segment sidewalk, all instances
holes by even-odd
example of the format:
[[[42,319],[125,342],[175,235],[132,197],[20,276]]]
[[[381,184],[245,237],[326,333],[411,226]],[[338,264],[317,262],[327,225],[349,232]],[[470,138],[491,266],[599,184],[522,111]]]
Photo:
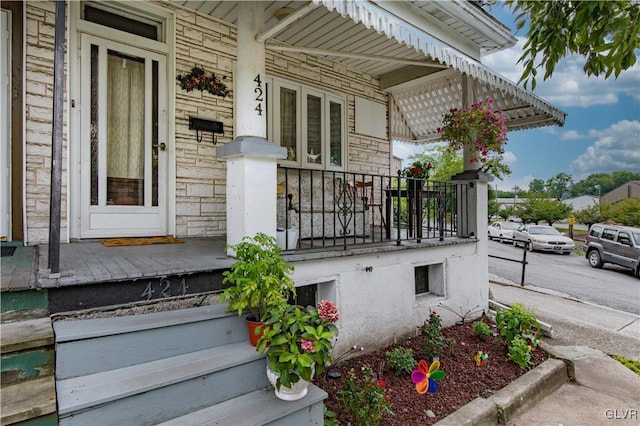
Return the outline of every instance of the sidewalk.
[[[553,381],[537,395],[531,395],[531,399],[539,399],[532,407],[526,408],[526,401],[521,401],[520,410],[516,400],[514,410],[506,420],[509,425],[622,425],[640,425],[640,377],[607,355],[603,351],[640,360],[640,316],[577,301],[568,298],[510,284],[492,282],[490,286],[493,300],[506,305],[521,302],[534,311],[538,319],[552,325],[554,332],[554,338],[543,338],[543,348],[555,358],[564,361],[569,379],[554,390]],[[513,388],[510,393],[516,395],[527,395],[527,389]],[[525,381],[521,386],[532,388],[536,386]]]

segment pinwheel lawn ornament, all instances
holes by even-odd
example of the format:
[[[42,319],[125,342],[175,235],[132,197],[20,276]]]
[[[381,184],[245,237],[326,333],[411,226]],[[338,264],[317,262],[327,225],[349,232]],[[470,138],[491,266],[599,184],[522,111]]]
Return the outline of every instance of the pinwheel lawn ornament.
[[[416,391],[421,394],[429,393],[434,394],[439,390],[436,381],[443,379],[446,376],[444,371],[439,370],[440,362],[434,360],[430,366],[425,360],[419,360],[418,369],[413,371],[411,376],[412,380],[416,385]]]
[[[526,335],[523,337],[526,337],[528,341],[528,346],[530,347],[531,351],[533,351],[538,347],[540,343],[540,339],[537,332],[533,334]]]
[[[483,366],[487,364],[488,360],[488,354],[482,351],[478,351],[474,357],[477,366]]]

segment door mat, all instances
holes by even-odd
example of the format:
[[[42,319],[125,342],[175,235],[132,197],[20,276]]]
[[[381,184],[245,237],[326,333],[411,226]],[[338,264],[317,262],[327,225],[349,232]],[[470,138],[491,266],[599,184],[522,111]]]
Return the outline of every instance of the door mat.
[[[14,252],[15,252],[16,248],[15,246],[2,246],[1,249],[1,257],[8,257],[13,256]]]
[[[175,238],[171,236],[160,236],[158,237],[138,237],[118,238],[114,238],[101,240],[102,244],[107,247],[134,246],[142,245],[165,244],[179,243],[183,243],[184,241]]]

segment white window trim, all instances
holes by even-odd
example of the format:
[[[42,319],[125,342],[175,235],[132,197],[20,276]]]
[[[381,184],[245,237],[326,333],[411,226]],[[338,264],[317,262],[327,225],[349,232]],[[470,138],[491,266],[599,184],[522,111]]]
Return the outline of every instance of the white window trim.
[[[296,160],[280,160],[279,164],[286,166],[301,167],[311,169],[343,171],[347,169],[347,146],[346,141],[348,136],[346,131],[347,113],[347,101],[346,96],[331,92],[318,88],[276,77],[267,76],[265,80],[267,84],[267,94],[268,138],[276,143],[280,143],[280,89],[284,88],[296,91],[296,109],[297,115],[296,138]],[[321,98],[323,118],[321,123],[322,143],[322,164],[308,163],[306,156],[308,150],[306,108],[307,95],[317,96]],[[341,126],[341,140],[342,166],[332,165],[330,161],[331,148],[330,133],[330,102],[340,104],[342,113]]]

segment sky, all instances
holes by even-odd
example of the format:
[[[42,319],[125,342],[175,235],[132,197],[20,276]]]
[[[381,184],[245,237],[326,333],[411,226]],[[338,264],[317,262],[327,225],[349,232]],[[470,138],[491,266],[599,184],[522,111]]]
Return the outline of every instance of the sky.
[[[491,186],[505,191],[512,190],[515,185],[525,190],[534,178],[545,180],[563,172],[569,174],[577,182],[594,173],[609,173],[619,170],[640,172],[640,56],[634,67],[621,73],[618,78],[587,77],[583,70],[584,58],[576,55],[564,57],[557,65],[552,77],[543,82],[541,71],[533,93],[567,113],[564,127],[557,126],[509,132],[504,157],[505,162],[511,167],[512,174],[502,180],[495,179]],[[515,63],[522,53],[526,32],[522,30],[515,35],[518,41],[514,47],[483,57],[482,63],[515,83],[519,80],[523,65]],[[502,23],[514,31],[515,25],[510,11],[499,4],[492,7],[491,13]],[[394,155],[405,159],[416,151],[420,152],[432,145],[417,148],[406,144],[394,143]]]

